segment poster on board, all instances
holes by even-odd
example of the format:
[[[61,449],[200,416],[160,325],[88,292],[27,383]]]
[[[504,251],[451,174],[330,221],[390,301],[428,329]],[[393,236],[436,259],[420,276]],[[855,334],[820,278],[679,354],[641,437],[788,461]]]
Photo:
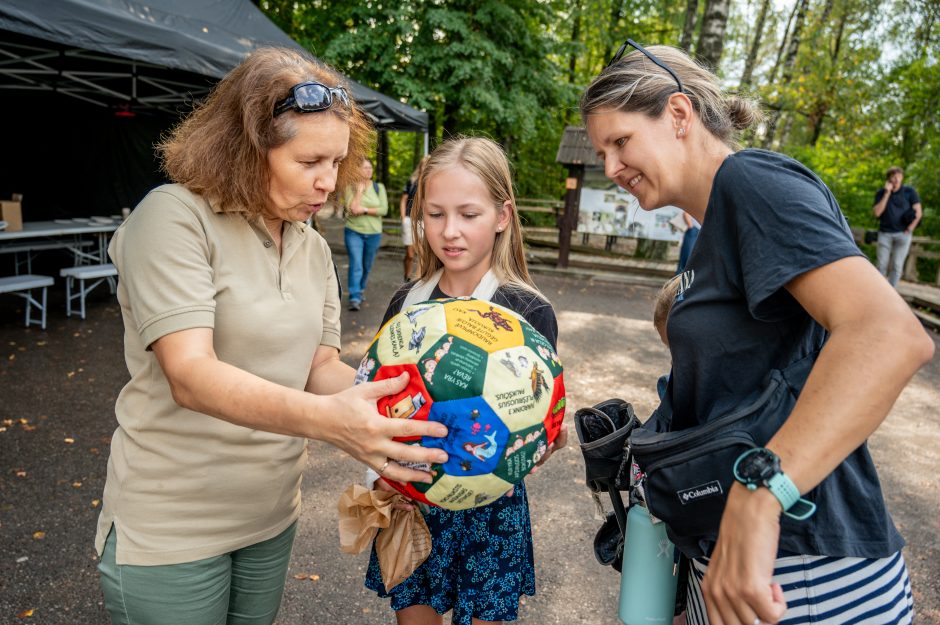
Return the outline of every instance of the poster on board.
[[[605,177],[601,168],[586,168],[580,198],[580,204],[577,231],[582,233],[681,242],[683,231],[675,226],[681,221],[681,209],[669,206],[650,211],[643,210],[634,196]]]

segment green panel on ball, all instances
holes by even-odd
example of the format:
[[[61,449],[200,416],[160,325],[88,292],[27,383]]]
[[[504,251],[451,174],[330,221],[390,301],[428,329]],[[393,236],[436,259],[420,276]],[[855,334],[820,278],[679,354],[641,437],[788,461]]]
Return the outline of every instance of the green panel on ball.
[[[426,386],[436,401],[445,401],[479,396],[483,388],[486,371],[487,352],[453,335],[445,335],[426,353],[424,358],[418,363],[418,367],[425,381]]]
[[[548,445],[546,431],[542,423],[527,429],[511,432],[501,460],[492,473],[510,483],[515,483],[521,480],[541,458],[547,451]]]
[[[538,354],[548,367],[550,372],[546,374],[546,377],[554,378],[561,374],[563,370],[562,364],[557,354],[549,341],[543,336],[527,324],[523,324],[523,333],[526,345]]]

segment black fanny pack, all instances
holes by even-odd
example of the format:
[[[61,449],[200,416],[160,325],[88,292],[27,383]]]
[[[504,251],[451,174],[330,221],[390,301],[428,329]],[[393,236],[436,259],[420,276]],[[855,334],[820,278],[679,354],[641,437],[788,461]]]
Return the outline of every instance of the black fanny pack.
[[[789,416],[819,353],[815,352],[782,369],[772,371],[758,396],[748,404],[699,426],[677,431],[658,431],[661,427],[640,427],[632,430],[628,443],[630,453],[645,475],[645,497],[650,513],[667,523],[667,533],[675,545],[688,557],[706,556],[715,544],[728,492],[734,480],[732,468],[739,455],[750,448],[764,446],[773,436]],[[647,423],[660,424],[672,422],[671,383],[666,397]]]

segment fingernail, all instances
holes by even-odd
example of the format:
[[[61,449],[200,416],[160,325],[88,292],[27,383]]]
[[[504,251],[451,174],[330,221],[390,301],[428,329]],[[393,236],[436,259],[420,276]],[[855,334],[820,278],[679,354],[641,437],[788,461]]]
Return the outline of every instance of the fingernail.
[[[448,432],[446,426],[441,425],[437,425],[433,427],[432,426],[431,435],[437,437],[443,437],[447,436]]]

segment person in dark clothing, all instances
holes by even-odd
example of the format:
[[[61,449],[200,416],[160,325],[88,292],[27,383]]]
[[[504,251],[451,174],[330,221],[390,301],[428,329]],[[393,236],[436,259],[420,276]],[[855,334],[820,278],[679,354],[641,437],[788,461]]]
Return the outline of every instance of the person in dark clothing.
[[[888,514],[866,442],[915,372],[933,356],[934,345],[908,307],[859,251],[835,199],[824,183],[803,165],[786,156],[757,149],[738,150],[734,136],[758,120],[759,112],[751,101],[722,93],[717,77],[675,48],[652,45],[648,51],[629,39],[582,96],[581,110],[591,143],[605,164],[605,175],[632,193],[645,211],[668,205],[681,207],[703,226],[684,273],[666,327],[674,367],[663,405],[672,410],[670,428],[676,431],[712,423],[756,403],[772,374],[808,360],[812,365],[793,408],[782,414],[769,410],[765,418],[783,422],[770,439],[740,455],[727,469],[739,483],[706,494],[721,498],[722,514],[711,534],[718,538],[701,553],[691,553],[687,615],[689,624],[754,625],[761,623],[912,623],[913,611],[909,578],[900,550],[903,543]],[[869,581],[860,587],[856,575]]]
[[[881,274],[887,277],[890,284],[896,287],[903,272],[904,264],[910,248],[913,232],[923,215],[921,200],[915,189],[909,186],[903,185],[904,173],[900,167],[892,167],[887,172],[884,187],[876,192],[873,212],[880,222],[877,247],[877,266]]]

